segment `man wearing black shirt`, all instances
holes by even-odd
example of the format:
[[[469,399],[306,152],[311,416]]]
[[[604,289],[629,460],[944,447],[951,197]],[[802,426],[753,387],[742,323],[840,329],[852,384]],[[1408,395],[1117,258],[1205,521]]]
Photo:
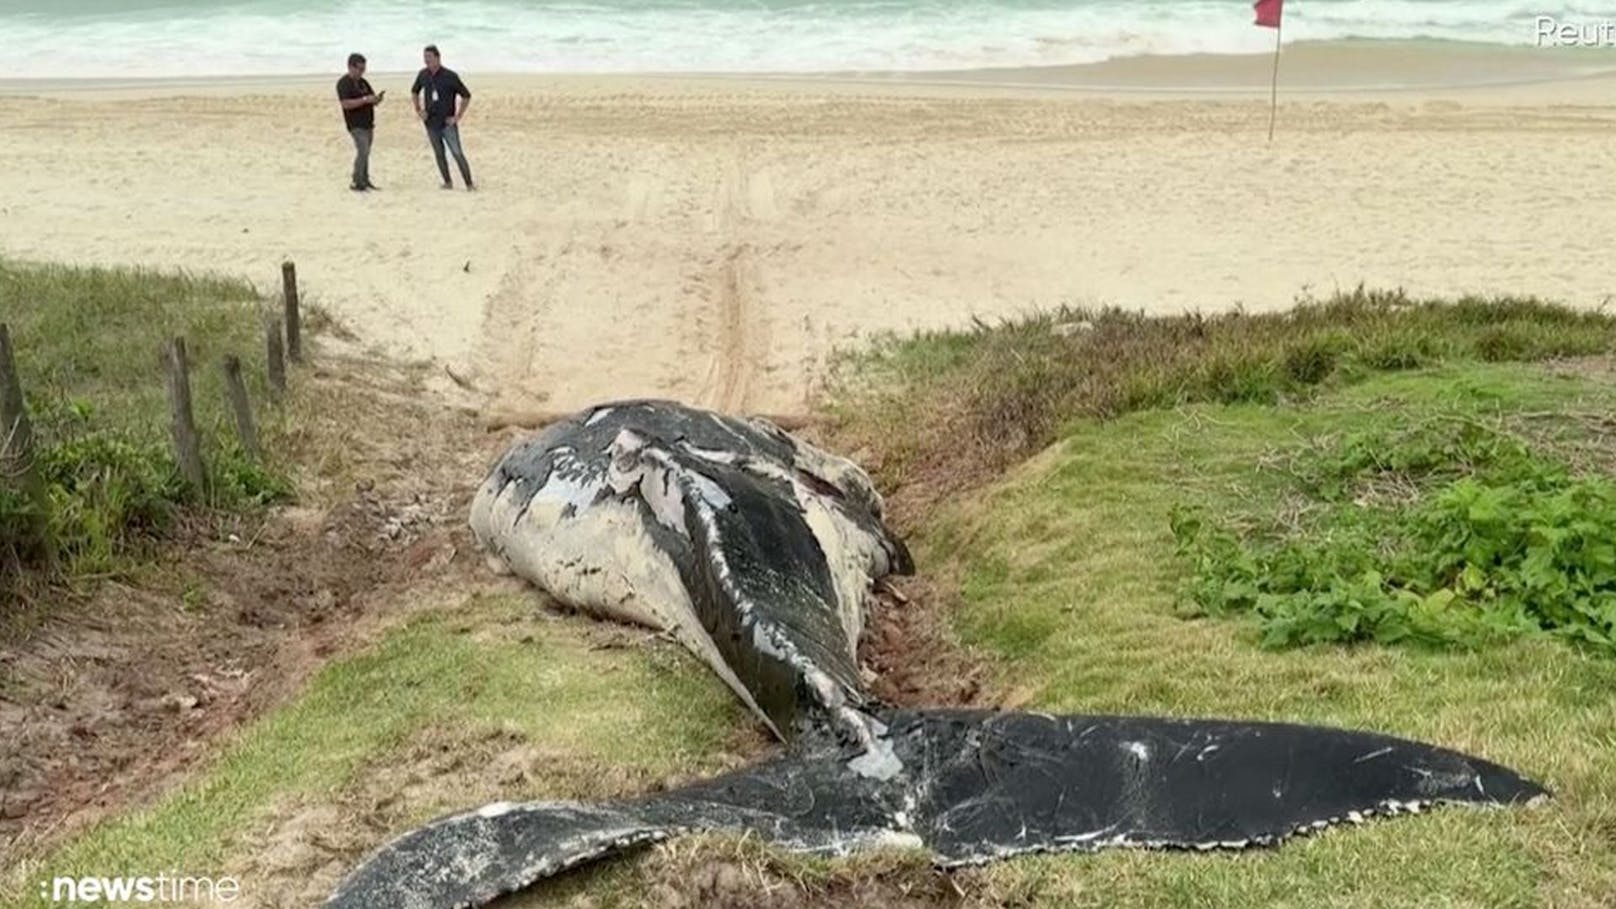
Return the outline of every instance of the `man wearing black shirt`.
[[[415,110],[424,123],[442,179],[442,189],[453,189],[445,148],[454,156],[465,186],[469,190],[475,189],[469,165],[462,148],[457,126],[469,109],[471,94],[455,72],[441,65],[441,57],[436,45],[428,45],[423,52],[424,68],[419,72],[411,90]]]
[[[385,92],[376,94],[364,76],[366,61],[362,55],[355,53],[348,57],[348,73],[337,82],[337,94],[346,126],[353,139],[356,150],[351,189],[355,191],[366,191],[378,188],[370,182],[368,165],[373,136],[375,106],[381,103]]]

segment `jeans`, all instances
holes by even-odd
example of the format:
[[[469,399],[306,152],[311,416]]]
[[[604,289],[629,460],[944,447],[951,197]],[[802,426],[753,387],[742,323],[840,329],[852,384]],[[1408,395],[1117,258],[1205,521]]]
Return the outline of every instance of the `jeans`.
[[[356,150],[352,179],[354,186],[362,188],[370,185],[368,166],[373,137],[373,130],[368,128],[356,128],[349,131],[353,139]]]
[[[445,149],[454,156],[465,186],[470,187],[474,184],[469,165],[462,148],[457,125],[445,124],[439,127],[427,126],[427,134],[444,184],[449,186],[452,182],[446,156]]]

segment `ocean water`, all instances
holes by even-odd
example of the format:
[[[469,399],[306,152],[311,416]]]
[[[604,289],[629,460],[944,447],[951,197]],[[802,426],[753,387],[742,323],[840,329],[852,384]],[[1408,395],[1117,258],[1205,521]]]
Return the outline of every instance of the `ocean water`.
[[[323,0],[0,0],[0,34],[5,36],[9,77],[102,77],[306,74],[339,71],[348,51],[365,52],[375,72],[418,67],[419,48],[430,41],[443,47],[447,64],[483,72],[796,72],[960,69],[1070,64],[1141,54],[1262,52],[1272,46],[1272,32],[1254,27],[1247,0]],[[1616,10],[1598,2],[1555,3],[1530,0],[1289,0],[1285,40],[1430,39],[1522,45],[1534,44],[1539,14],[1574,23],[1609,20]]]

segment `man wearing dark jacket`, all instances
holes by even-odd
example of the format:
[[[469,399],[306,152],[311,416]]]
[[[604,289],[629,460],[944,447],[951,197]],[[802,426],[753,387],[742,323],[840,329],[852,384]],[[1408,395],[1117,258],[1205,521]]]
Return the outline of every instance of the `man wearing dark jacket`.
[[[366,191],[378,188],[370,182],[368,166],[373,137],[375,106],[381,103],[385,93],[375,93],[365,77],[366,59],[361,54],[353,53],[348,57],[348,72],[337,82],[337,95],[347,129],[355,144],[356,154],[353,169],[351,189],[355,191]]]
[[[442,180],[442,189],[453,189],[445,149],[454,156],[466,189],[475,189],[471,171],[461,144],[458,126],[469,108],[472,96],[456,72],[441,65],[441,56],[436,45],[428,45],[423,52],[424,68],[419,72],[411,90],[412,98],[417,115],[423,120]]]

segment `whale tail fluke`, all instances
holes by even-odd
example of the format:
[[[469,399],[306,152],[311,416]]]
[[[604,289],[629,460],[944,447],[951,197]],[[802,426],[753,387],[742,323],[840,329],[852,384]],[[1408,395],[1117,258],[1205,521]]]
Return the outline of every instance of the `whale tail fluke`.
[[[333,909],[469,909],[594,860],[666,839],[678,832],[638,822],[632,814],[609,806],[548,802],[515,805],[500,803],[442,818],[402,836],[379,849],[341,883],[323,905]]]
[[[876,773],[866,755],[838,751],[830,743],[809,743],[747,769],[653,796],[603,805],[556,802],[493,805],[438,820],[386,844],[340,885],[325,905],[330,909],[459,909],[473,907],[584,864],[691,832],[752,833],[785,849],[823,854],[847,854],[878,845],[925,846],[941,867],[967,865],[1028,852],[1085,852],[1122,846],[1203,849],[1260,847],[1334,824],[1425,809],[1438,803],[1521,804],[1547,796],[1546,789],[1499,765],[1440,748],[1377,734],[1284,724],[949,710],[881,710],[891,767]]]

